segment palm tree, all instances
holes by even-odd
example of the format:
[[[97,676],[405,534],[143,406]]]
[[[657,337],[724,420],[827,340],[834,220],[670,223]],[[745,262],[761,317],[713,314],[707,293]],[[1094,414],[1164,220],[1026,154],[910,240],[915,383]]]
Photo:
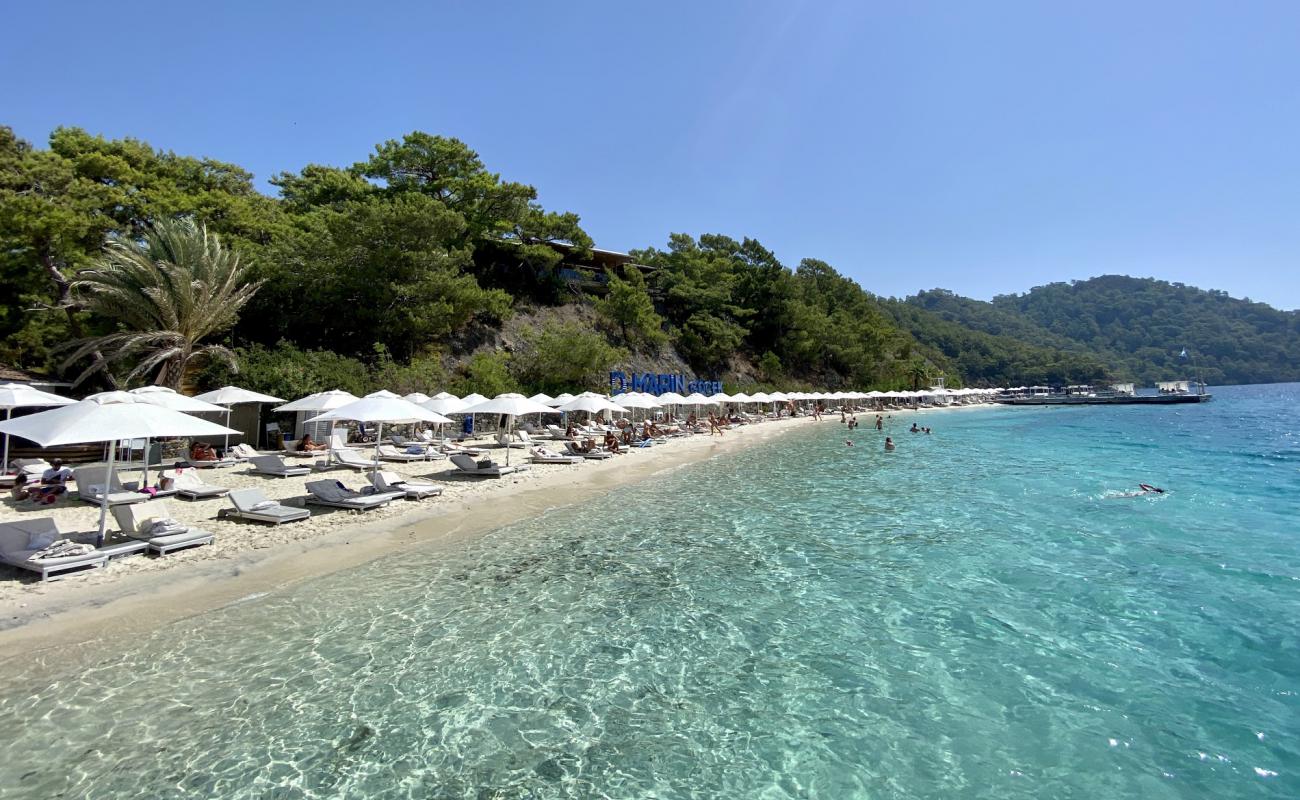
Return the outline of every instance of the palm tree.
[[[911,379],[912,383],[913,391],[919,391],[921,384],[928,385],[932,375],[930,364],[924,359],[919,357],[915,357],[907,364],[907,376]]]
[[[188,368],[206,359],[218,359],[234,366],[234,353],[219,344],[200,344],[203,339],[225,331],[235,323],[239,311],[261,285],[257,282],[247,282],[237,254],[223,247],[215,234],[209,234],[205,226],[187,218],[155,222],[141,240],[110,236],[99,259],[90,269],[79,272],[72,287],[85,309],[117,323],[118,331],[69,344],[75,348],[64,367],[89,356],[94,361],[77,379],[77,383],[116,362],[137,359],[126,380],[153,374],[155,383],[178,390]]]

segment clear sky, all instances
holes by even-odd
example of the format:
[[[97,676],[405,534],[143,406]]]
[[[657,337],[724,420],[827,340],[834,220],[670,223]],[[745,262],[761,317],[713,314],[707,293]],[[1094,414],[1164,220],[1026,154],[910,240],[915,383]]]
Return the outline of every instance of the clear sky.
[[[0,46],[0,121],[39,145],[57,125],[74,125],[112,137],[135,136],[161,148],[235,162],[265,178],[312,162],[343,165],[365,158],[377,142],[417,129],[462,138],[503,176],[535,185],[546,208],[576,211],[599,245],[619,250],[663,243],[670,231],[756,237],[792,267],[804,256],[824,259],[878,294],[900,296],[939,286],[982,299],[1044,283],[1115,272],[1180,281],[1293,308],[1300,307],[1300,2],[789,2],[519,3],[51,2],[6,3],[4,44]]]

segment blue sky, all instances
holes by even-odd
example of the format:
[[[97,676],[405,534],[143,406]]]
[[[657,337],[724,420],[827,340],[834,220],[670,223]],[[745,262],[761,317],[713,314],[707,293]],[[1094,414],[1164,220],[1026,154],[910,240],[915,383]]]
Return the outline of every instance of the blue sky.
[[[366,157],[376,143],[418,129],[462,138],[504,177],[537,185],[545,207],[578,212],[599,245],[619,250],[663,243],[670,231],[756,237],[792,266],[805,256],[824,259],[878,294],[900,296],[939,286],[982,299],[1044,283],[1114,272],[1180,281],[1293,308],[1300,303],[1300,3],[1184,2],[1130,3],[891,2],[545,3],[10,3],[1,58],[0,121],[39,145],[56,125],[75,125],[112,137],[135,136],[163,149],[237,162],[264,179],[311,162],[345,165]]]

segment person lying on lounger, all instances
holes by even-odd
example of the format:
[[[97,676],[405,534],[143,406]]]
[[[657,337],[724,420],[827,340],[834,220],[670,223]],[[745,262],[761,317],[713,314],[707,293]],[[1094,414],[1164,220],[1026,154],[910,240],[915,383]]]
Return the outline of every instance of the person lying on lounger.
[[[309,434],[304,434],[298,443],[297,448],[298,452],[316,452],[328,450],[329,446],[325,444],[319,444],[313,441]]]
[[[604,446],[611,452],[616,453],[620,453],[620,445],[618,439],[614,436],[612,432],[607,432],[604,439]]]
[[[195,442],[191,445],[190,452],[190,461],[218,461],[218,456],[215,450],[210,444],[202,442]]]

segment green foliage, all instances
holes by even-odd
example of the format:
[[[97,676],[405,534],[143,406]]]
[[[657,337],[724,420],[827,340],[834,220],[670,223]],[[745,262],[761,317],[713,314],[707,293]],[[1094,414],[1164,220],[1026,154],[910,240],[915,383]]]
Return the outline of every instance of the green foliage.
[[[485,290],[461,268],[470,261],[468,250],[451,248],[464,229],[461,217],[427,196],[410,193],[388,197],[375,196],[312,210],[298,218],[291,232],[278,241],[274,249],[276,268],[267,270],[268,288],[241,333],[258,339],[287,338],[305,347],[324,347],[345,353],[362,354],[378,342],[401,361],[454,332],[478,314],[499,318],[509,312],[510,298],[500,290]]]
[[[233,354],[221,344],[200,344],[204,339],[228,330],[235,322],[241,309],[256,292],[260,285],[249,282],[236,254],[223,247],[218,237],[191,219],[156,221],[140,239],[113,238],[105,246],[104,255],[89,268],[78,273],[71,292],[85,310],[116,323],[118,331],[73,342],[68,364],[91,356],[92,363],[77,380],[78,384],[93,372],[121,362],[135,362],[126,376],[127,381],[157,373],[155,382],[178,390],[188,369],[211,358],[233,363]]]
[[[508,353],[480,352],[471,357],[462,369],[461,376],[453,382],[451,391],[461,397],[474,392],[490,397],[507,392],[515,392],[520,388],[511,371],[511,359]]]
[[[237,375],[224,364],[213,364],[200,376],[199,383],[204,389],[232,384],[290,400],[320,391],[341,389],[360,396],[370,392],[372,384],[366,364],[359,360],[324,350],[303,350],[286,340],[271,346],[256,344],[235,349],[240,368]]]
[[[781,384],[785,378],[785,372],[780,359],[775,353],[768,351],[760,358],[758,364],[759,370],[764,381],[775,386]]]
[[[1109,275],[1082,281],[1042,285],[1025,294],[996,297],[990,305],[996,311],[1013,314],[1113,364],[1119,376],[1142,383],[1195,377],[1199,371],[1208,383],[1240,383],[1300,380],[1300,311],[1279,311],[1261,303],[1229,297],[1225,292],[1204,290],[1159,280]],[[1190,354],[1189,360],[1178,357],[1185,346]],[[984,324],[972,315],[967,324]]]
[[[521,383],[533,390],[553,394],[602,389],[609,370],[625,357],[625,351],[610,345],[604,336],[577,323],[552,323],[529,336],[515,361],[515,372]]]
[[[623,343],[630,346],[643,346],[655,352],[668,340],[663,330],[664,319],[656,312],[643,275],[636,269],[629,269],[624,279],[607,270],[608,288],[605,296],[596,300],[595,309],[603,321],[618,334]]]

